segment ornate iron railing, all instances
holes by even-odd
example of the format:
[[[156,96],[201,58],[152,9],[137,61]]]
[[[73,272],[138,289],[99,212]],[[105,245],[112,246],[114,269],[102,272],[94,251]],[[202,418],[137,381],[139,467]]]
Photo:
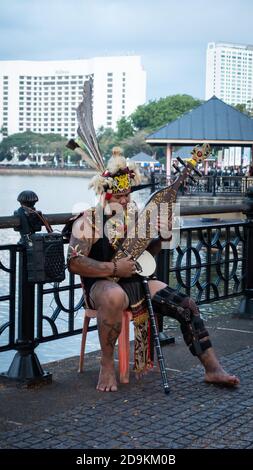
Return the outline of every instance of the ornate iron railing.
[[[6,344],[0,344],[0,351],[3,351],[15,348],[15,337],[16,315],[16,288],[17,274],[16,270],[17,264],[17,254],[19,251],[19,245],[0,245],[0,271],[5,274],[8,278],[8,288],[6,292],[2,292],[0,296],[0,309],[4,302],[6,307],[6,309],[1,309],[1,313],[0,317],[1,319],[0,330],[0,338],[4,338],[3,337],[5,333],[7,337],[6,340]],[[4,251],[7,255],[4,262],[1,260],[1,256]],[[3,282],[1,282],[1,289],[3,289]]]
[[[218,221],[211,223],[199,220],[199,226],[195,221],[194,226],[184,227],[181,230],[181,238],[180,245],[172,252],[166,250],[161,253],[158,265],[163,269],[164,264],[168,264],[167,272],[159,272],[159,278],[177,290],[185,293],[195,299],[198,304],[211,302],[235,296],[240,295],[244,292],[245,284],[246,246],[246,236],[247,222],[239,221]]]

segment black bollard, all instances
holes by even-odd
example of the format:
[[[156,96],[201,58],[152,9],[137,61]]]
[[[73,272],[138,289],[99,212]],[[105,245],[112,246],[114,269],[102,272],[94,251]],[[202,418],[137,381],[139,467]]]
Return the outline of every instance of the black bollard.
[[[211,176],[212,180],[212,196],[214,196],[215,198],[216,194],[216,188],[217,174],[217,170],[215,170],[215,171],[212,177]]]
[[[156,190],[157,189],[156,186],[156,181],[154,171],[151,171],[150,176],[150,183],[151,185],[150,194],[153,194]]]
[[[245,213],[247,217],[246,234],[246,252],[245,254],[246,258],[245,281],[245,287],[244,296],[240,304],[239,308],[238,317],[249,318],[253,318],[253,263],[250,261],[252,256],[253,250],[253,188],[252,186],[247,189],[245,200]]]
[[[27,207],[33,209],[35,204],[38,200],[37,195],[31,191],[23,191],[18,197],[21,207],[13,214],[20,217],[20,225],[17,230],[20,232],[21,238],[19,242],[20,247],[19,260],[18,306],[18,338],[15,344],[15,348],[17,351],[7,372],[0,376],[29,385],[42,382],[51,383],[52,379],[52,375],[48,372],[44,372],[37,356],[34,351],[38,344],[34,337],[35,307],[35,284],[28,281],[26,245],[26,238],[31,234],[41,230],[41,222],[37,215],[28,211]]]

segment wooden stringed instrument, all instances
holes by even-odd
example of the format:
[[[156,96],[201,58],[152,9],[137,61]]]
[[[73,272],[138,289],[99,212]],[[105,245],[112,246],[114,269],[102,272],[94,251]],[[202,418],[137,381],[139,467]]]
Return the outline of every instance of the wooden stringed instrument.
[[[207,158],[211,151],[210,144],[203,144],[203,147],[197,146],[192,150],[192,157],[184,162],[179,156],[177,159],[181,165],[181,168],[173,165],[177,176],[175,180],[171,185],[157,191],[152,194],[146,203],[143,209],[138,215],[138,223],[134,222],[128,230],[126,238],[119,245],[118,249],[113,258],[116,261],[126,256],[131,256],[136,262],[137,273],[145,277],[153,274],[156,268],[156,264],[153,257],[146,249],[153,239],[150,228],[151,223],[149,215],[156,204],[159,208],[160,203],[167,203],[168,207],[168,214],[169,222],[172,222],[172,217],[173,205],[176,201],[178,191],[181,185],[189,178],[196,183],[193,173],[197,174],[200,178],[203,174],[197,170],[196,166],[205,159]],[[145,231],[146,237],[140,237],[136,231],[137,226],[141,228],[141,232]]]

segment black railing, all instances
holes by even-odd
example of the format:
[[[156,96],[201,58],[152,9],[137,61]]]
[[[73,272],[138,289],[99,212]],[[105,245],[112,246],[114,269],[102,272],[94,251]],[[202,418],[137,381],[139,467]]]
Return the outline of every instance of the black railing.
[[[242,176],[230,176],[226,175],[220,176],[216,174],[212,175],[204,176],[198,180],[196,184],[192,185],[191,183],[187,184],[183,189],[185,193],[193,194],[197,194],[208,193],[214,195],[219,195],[230,193],[242,195],[246,193],[248,188],[252,185],[253,181],[252,177]]]
[[[243,294],[245,287],[246,245],[246,240],[247,222],[241,221],[217,220],[212,223],[199,219],[199,222],[194,220],[194,225],[181,228],[181,236],[180,245],[176,247],[174,251],[163,250],[159,256],[158,264],[162,270],[157,277],[177,290],[185,293],[195,299],[198,304],[211,302]],[[164,272],[165,257],[168,269]]]
[[[246,176],[237,176],[221,175],[215,174],[213,175],[204,175],[194,183],[191,183],[191,181],[186,182],[179,190],[179,194],[184,195],[214,195],[212,196],[227,194],[245,195],[249,187],[253,186],[253,178]],[[158,174],[153,177],[154,187],[162,187],[168,184],[174,180],[175,176],[171,176],[168,181],[165,175],[160,175]]]
[[[17,245],[0,245],[0,258],[3,251],[8,254],[9,261],[7,266],[0,260],[0,268],[1,272],[5,273],[9,276],[8,283],[8,288],[7,292],[0,295],[0,302],[4,302],[8,304],[5,314],[2,310],[0,329],[0,339],[7,331],[7,338],[6,345],[0,345],[0,351],[6,351],[4,350],[14,349],[15,345],[15,332],[16,310],[16,278],[17,254],[20,247]]]
[[[199,303],[210,302],[236,296],[243,295],[239,315],[248,317],[253,315],[253,268],[249,261],[253,248],[253,190],[249,190],[244,204],[233,206],[197,207],[181,207],[181,215],[206,215],[201,219],[188,219],[181,228],[181,243],[172,251],[165,249],[159,254],[158,277],[179,291],[187,293]],[[1,290],[5,286],[5,291],[0,297],[1,318],[0,329],[0,352],[15,349],[17,352],[8,371],[3,376],[12,379],[30,381],[50,380],[50,375],[43,371],[34,350],[38,344],[81,333],[83,302],[82,290],[79,278],[66,271],[66,279],[60,283],[32,284],[28,282],[26,260],[26,247],[21,243],[0,246],[0,271],[6,282],[1,281]],[[19,216],[0,217],[0,229],[8,228],[21,229]],[[246,214],[247,218],[230,221],[205,217],[209,215],[236,212]],[[46,217],[51,225],[64,225],[73,214],[47,214]],[[93,325],[89,330],[96,329]]]

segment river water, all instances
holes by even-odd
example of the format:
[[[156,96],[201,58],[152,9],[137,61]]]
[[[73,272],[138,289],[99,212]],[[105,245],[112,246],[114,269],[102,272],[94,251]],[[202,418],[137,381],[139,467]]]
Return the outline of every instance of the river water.
[[[61,176],[27,175],[0,175],[0,216],[8,216],[13,214],[20,206],[17,200],[19,193],[25,190],[32,190],[38,195],[39,199],[36,205],[36,210],[41,210],[44,214],[61,213],[76,213],[96,203],[93,191],[88,189],[90,178],[83,177]],[[79,354],[80,347],[81,335],[74,335],[74,336],[41,344],[35,349],[41,363],[44,363],[77,355]],[[19,234],[12,229],[0,230],[0,244],[16,243],[19,239]],[[0,373],[7,370],[15,353],[14,351],[0,352]],[[87,342],[86,351],[89,352],[99,349],[98,336],[96,331],[87,334]],[[143,205],[149,194],[149,190],[143,190],[138,192],[134,193],[134,198],[139,205]],[[0,271],[0,296],[8,289],[7,280],[2,271]],[[0,302],[0,325],[3,323],[4,313]],[[82,315],[80,315],[80,325],[77,327],[81,327],[82,320]],[[2,340],[0,335],[0,346]]]

